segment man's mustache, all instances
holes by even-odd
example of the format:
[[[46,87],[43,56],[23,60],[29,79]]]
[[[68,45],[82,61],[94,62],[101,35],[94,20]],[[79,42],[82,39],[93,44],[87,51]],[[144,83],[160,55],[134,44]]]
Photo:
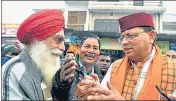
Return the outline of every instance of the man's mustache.
[[[86,53],[85,56],[94,57],[95,55],[94,54]]]
[[[58,49],[51,49],[51,53],[57,55],[61,57],[62,55],[63,57],[63,51],[62,51]]]
[[[123,48],[132,48],[132,46],[130,45],[125,45],[127,46],[123,46]]]

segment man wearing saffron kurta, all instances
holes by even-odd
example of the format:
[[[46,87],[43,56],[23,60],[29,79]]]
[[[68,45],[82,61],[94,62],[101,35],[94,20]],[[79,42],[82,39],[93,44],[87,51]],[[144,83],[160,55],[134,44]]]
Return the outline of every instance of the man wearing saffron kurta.
[[[153,16],[149,14],[141,12],[143,13],[138,13],[126,16],[118,19],[120,26],[121,32],[121,36],[119,39],[123,46],[123,50],[125,54],[125,56],[123,59],[115,61],[110,67],[101,84],[104,88],[101,87],[97,89],[95,87],[92,92],[100,93],[97,95],[92,95],[87,97],[88,100],[159,100],[163,99],[155,87],[156,85],[160,88],[167,94],[172,94],[172,98],[176,97],[173,93],[176,88],[176,60],[163,56],[159,48],[155,43],[156,38],[156,34]]]

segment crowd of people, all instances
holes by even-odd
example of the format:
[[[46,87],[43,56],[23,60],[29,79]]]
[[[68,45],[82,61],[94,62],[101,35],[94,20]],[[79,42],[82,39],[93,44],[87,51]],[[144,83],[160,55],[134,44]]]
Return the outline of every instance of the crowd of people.
[[[157,44],[155,43],[156,39],[156,34],[153,16],[147,13],[141,12],[122,17],[118,19],[121,31],[121,35],[118,39],[122,44],[125,55],[122,59],[117,60],[112,63],[111,57],[109,53],[103,52],[101,50],[101,45],[99,37],[97,35],[89,33],[81,39],[79,46],[72,45],[65,51],[64,39],[65,37],[64,31],[65,27],[65,20],[62,11],[58,10],[42,10],[31,15],[19,26],[17,33],[17,39],[25,46],[19,49],[19,45],[15,44],[2,46],[1,55],[2,53],[1,61],[3,61],[2,68],[2,99],[5,100],[75,100],[166,100],[176,100],[176,64],[176,53],[174,50],[170,50],[163,55],[162,54]],[[156,88],[157,85],[166,95],[169,99],[164,96],[161,96],[159,91]],[[11,57],[4,61],[3,57]],[[66,51],[65,56],[62,54]]]
[[[23,46],[20,42],[19,44],[19,41],[17,41],[13,44],[3,44],[1,47],[1,67],[3,65],[9,60],[13,57],[14,57],[20,54],[22,51],[24,47]]]

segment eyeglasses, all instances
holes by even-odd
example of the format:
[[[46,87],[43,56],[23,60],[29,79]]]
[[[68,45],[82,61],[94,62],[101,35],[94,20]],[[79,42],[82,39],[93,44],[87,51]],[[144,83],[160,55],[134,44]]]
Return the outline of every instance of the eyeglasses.
[[[125,37],[126,40],[130,39],[128,40],[132,40],[138,36],[139,36],[140,33],[144,33],[146,32],[141,32],[137,33],[132,34],[128,33],[124,35],[121,35],[118,39],[119,43],[121,43]]]
[[[176,58],[176,55],[167,55],[167,57],[172,58]]]
[[[64,42],[65,40],[63,36],[58,35],[58,36],[55,37],[55,39],[58,44]]]

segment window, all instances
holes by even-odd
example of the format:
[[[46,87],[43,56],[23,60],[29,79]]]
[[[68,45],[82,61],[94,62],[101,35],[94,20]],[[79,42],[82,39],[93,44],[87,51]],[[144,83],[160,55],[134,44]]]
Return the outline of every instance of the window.
[[[86,19],[86,11],[69,11],[68,14],[68,23],[67,27],[71,29],[78,30],[84,31],[82,30],[84,30],[84,26]]]
[[[163,30],[166,31],[176,31],[176,22],[163,22]]]
[[[134,4],[132,5],[137,6],[144,6],[144,0],[134,0]]]
[[[94,26],[95,24],[94,29],[95,31],[108,32],[119,32],[119,25],[117,19],[96,19],[95,22]]]

